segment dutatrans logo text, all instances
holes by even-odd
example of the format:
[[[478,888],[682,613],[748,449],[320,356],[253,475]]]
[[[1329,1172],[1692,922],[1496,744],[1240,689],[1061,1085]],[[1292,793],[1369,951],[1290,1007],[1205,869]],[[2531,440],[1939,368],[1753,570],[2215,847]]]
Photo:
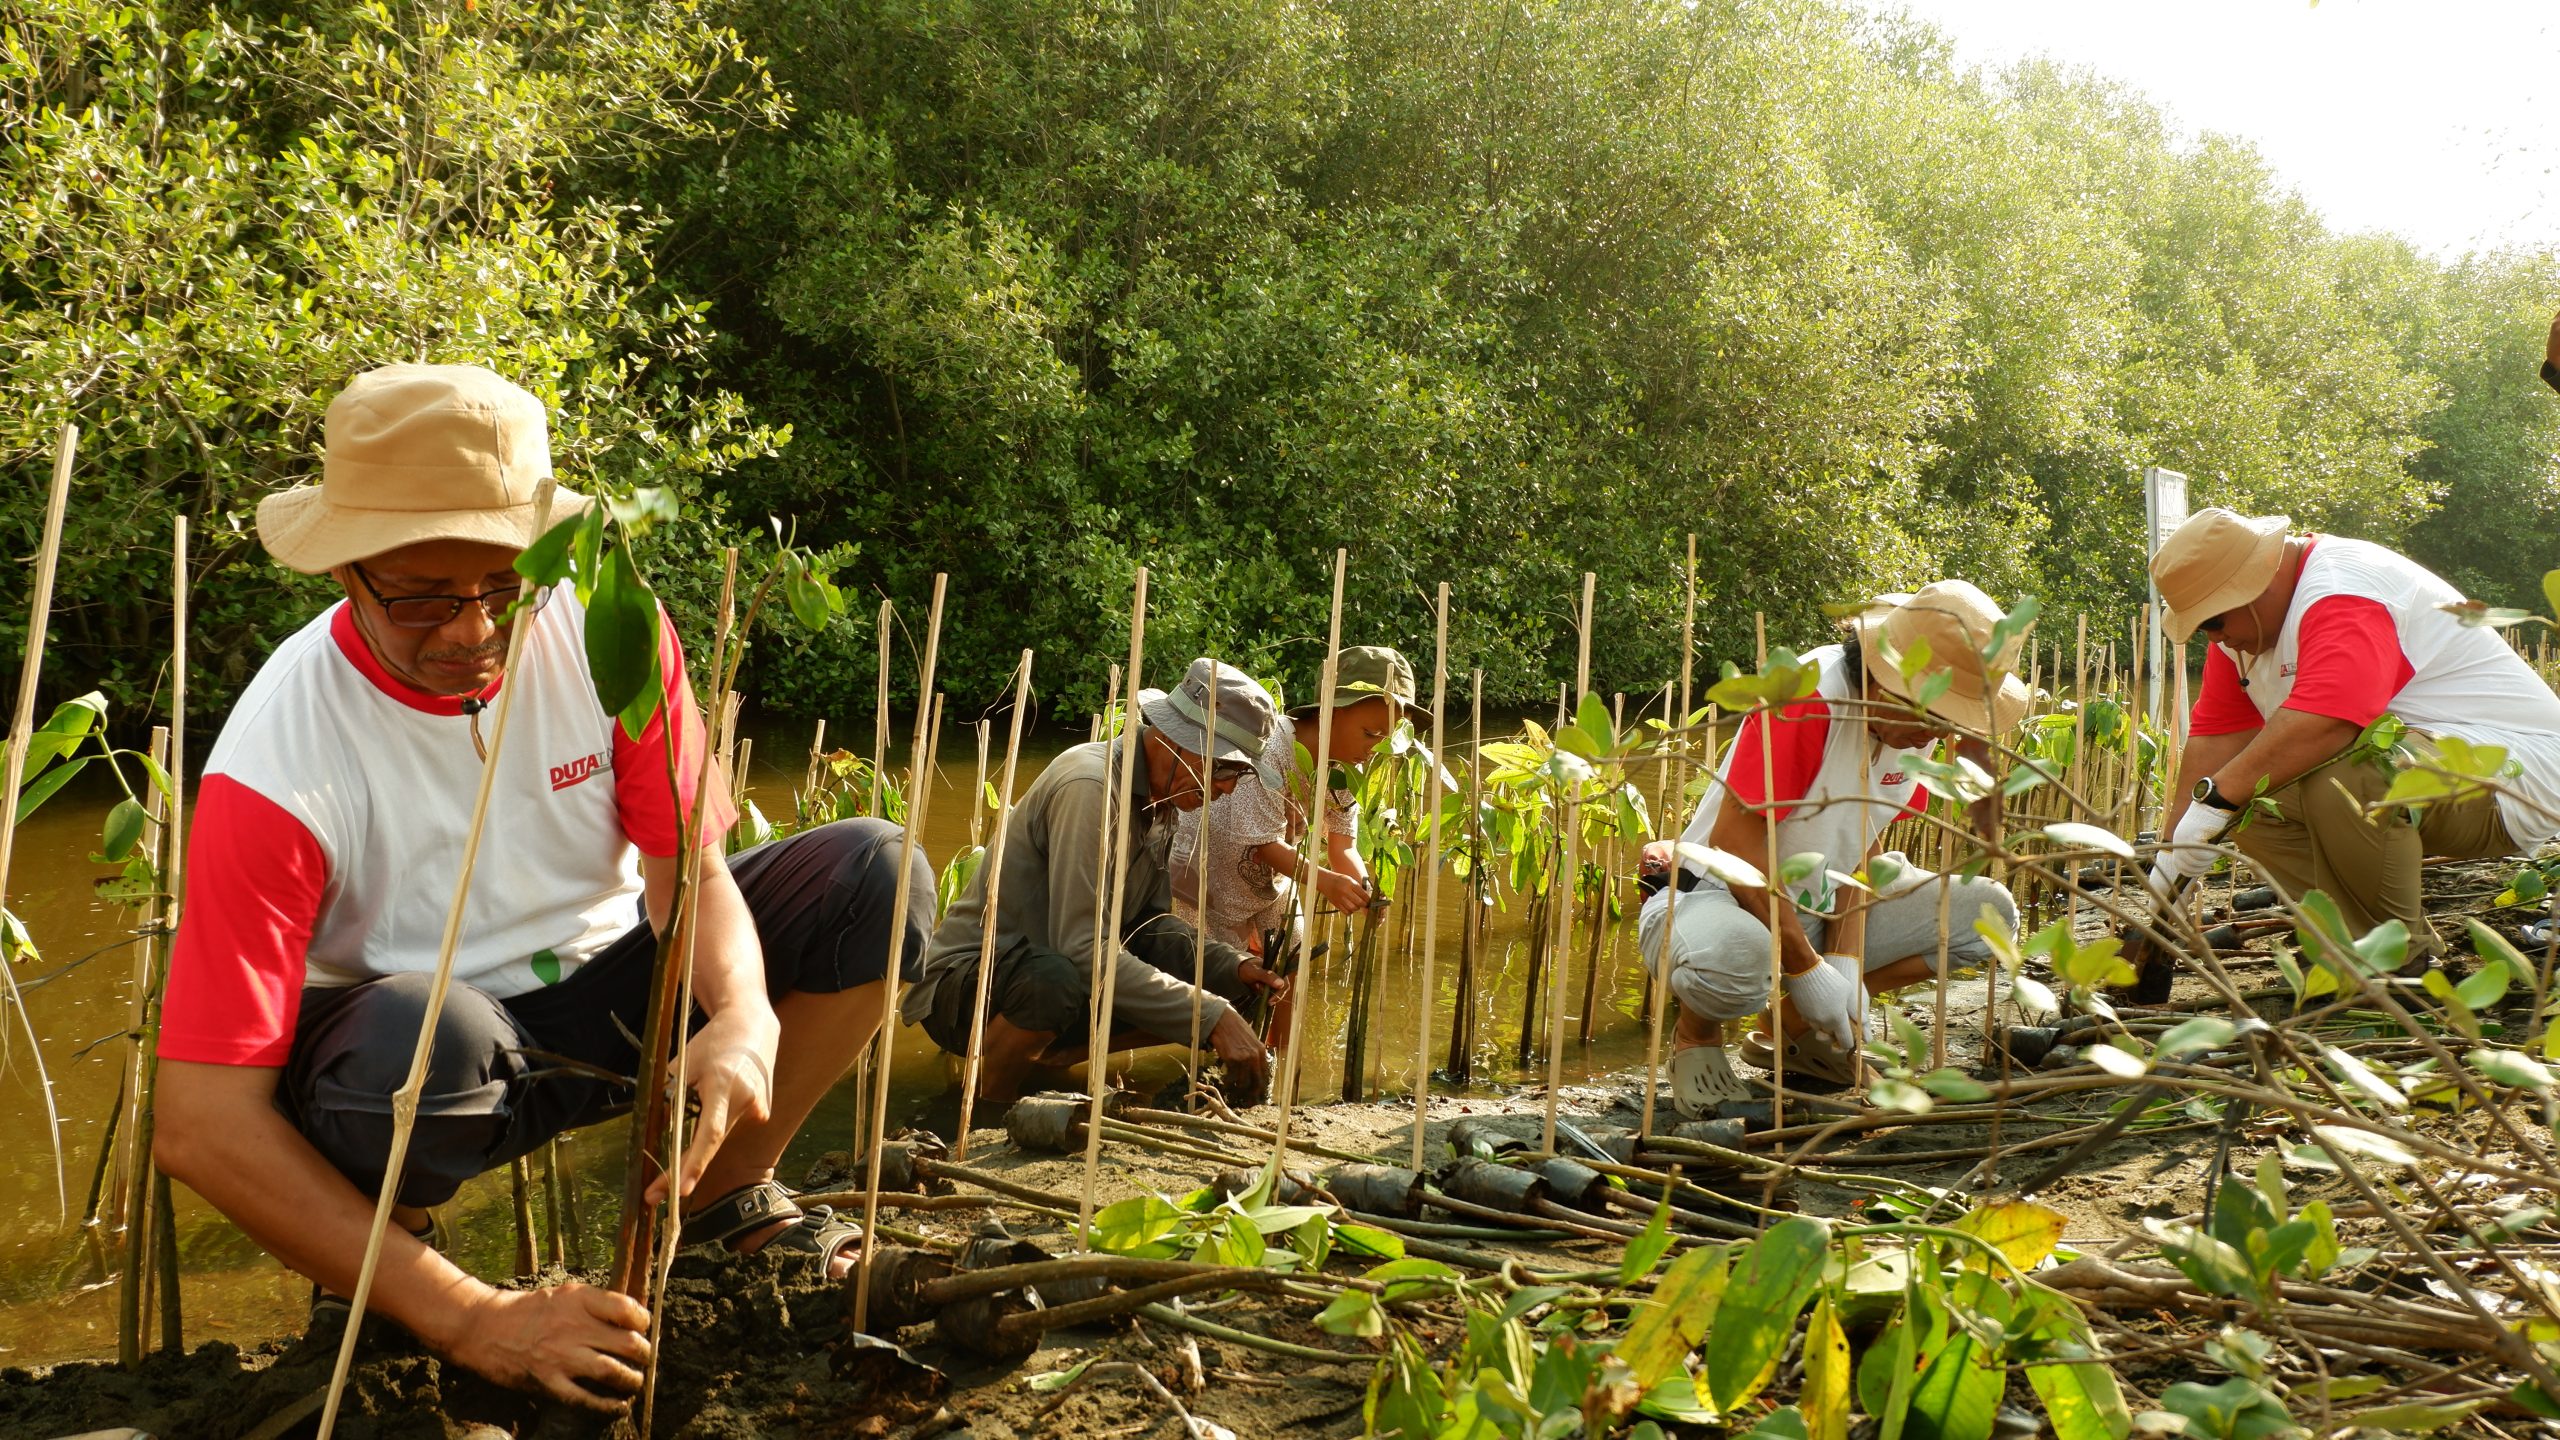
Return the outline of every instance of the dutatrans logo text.
[[[566,763],[552,766],[550,770],[550,788],[556,792],[581,783],[605,768],[610,758],[609,751],[600,751]]]

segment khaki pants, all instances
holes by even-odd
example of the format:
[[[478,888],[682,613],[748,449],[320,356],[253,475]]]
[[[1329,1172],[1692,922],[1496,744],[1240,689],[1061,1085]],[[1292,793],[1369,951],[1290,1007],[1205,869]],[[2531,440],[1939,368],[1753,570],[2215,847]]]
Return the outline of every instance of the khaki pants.
[[[2440,955],[2443,948],[2421,908],[2420,863],[2427,854],[2467,859],[2506,855],[2516,851],[2491,793],[2425,806],[2414,826],[2403,808],[2397,806],[2368,818],[2364,807],[2378,801],[2391,785],[2392,773],[2366,760],[2340,757],[2269,793],[2281,815],[2257,814],[2236,836],[2236,845],[2290,899],[2316,888],[2334,899],[2351,934],[2361,936],[2387,920],[2398,919],[2409,929],[2409,959]]]

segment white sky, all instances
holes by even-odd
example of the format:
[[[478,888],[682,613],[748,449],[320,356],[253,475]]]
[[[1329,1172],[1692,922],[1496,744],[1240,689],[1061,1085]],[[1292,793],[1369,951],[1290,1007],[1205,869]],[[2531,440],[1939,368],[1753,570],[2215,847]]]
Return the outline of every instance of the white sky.
[[[2188,132],[2210,130],[2244,138],[2338,230],[2392,230],[2447,258],[2480,246],[2549,247],[2560,242],[2560,3],[2548,0],[1862,0],[1873,9],[1905,8],[1948,34],[1965,63],[1998,66],[2037,53],[2100,72],[2146,94]]]

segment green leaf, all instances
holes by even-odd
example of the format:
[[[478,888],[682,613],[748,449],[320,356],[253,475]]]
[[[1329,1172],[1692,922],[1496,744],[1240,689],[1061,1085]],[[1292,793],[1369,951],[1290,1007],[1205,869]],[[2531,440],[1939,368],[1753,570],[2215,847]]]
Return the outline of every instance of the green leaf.
[[[1619,1282],[1622,1287],[1632,1284],[1637,1278],[1650,1273],[1670,1245],[1669,1225],[1670,1197],[1668,1189],[1641,1233],[1628,1241],[1619,1271]]]
[[[1748,1245],[1736,1263],[1706,1349],[1710,1401],[1721,1411],[1730,1411],[1761,1388],[1794,1330],[1796,1320],[1819,1280],[1828,1251],[1829,1229],[1822,1221],[1797,1215],[1780,1222]]]
[[[1616,1348],[1616,1356],[1627,1365],[1639,1386],[1650,1389],[1683,1367],[1683,1361],[1715,1324],[1728,1284],[1729,1246],[1704,1246],[1687,1251],[1674,1260],[1661,1276],[1651,1300],[1637,1304],[1625,1335]]]
[[[1441,1262],[1415,1258],[1395,1259],[1373,1267],[1361,1278],[1385,1287],[1381,1298],[1387,1302],[1445,1293],[1461,1278],[1456,1270]]]
[[[1402,1239],[1393,1233],[1357,1222],[1337,1221],[1333,1227],[1336,1242],[1346,1250],[1392,1260],[1401,1259],[1407,1252]]]
[[[2046,1363],[2028,1364],[2026,1378],[2044,1404],[2057,1440],[2124,1440],[2133,1423],[2115,1375],[2104,1361],[2095,1357],[2086,1321],[2074,1308],[2056,1307],[2045,1326],[2041,1353],[2052,1358]]]
[[[1346,1290],[1315,1317],[1315,1325],[1331,1334],[1369,1338],[1384,1332],[1384,1316],[1377,1294],[1364,1290]]]
[[[2172,1385],[2160,1396],[2163,1408],[2188,1420],[2185,1436],[2190,1440],[2255,1440],[2295,1432],[2298,1428],[2281,1401],[2251,1380],[2235,1377],[2212,1387],[2187,1381]]]
[[[2426,1433],[2440,1429],[2469,1417],[2487,1404],[2487,1400],[2470,1400],[2443,1404],[2401,1403],[2355,1413],[2351,1418],[2353,1425],[2363,1429],[2401,1433]]]
[[[2475,1011],[2491,1008],[2502,1001],[2513,983],[2514,973],[2500,959],[2486,958],[2482,967],[2455,987],[2455,994],[2464,1004]],[[2531,973],[2529,967],[2518,967],[2526,973]]]
[[[2546,572],[2542,581],[2542,592],[2553,616],[2560,617],[2560,568]]]
[[[2062,1213],[2033,1202],[2019,1201],[1985,1205],[1958,1219],[1952,1227],[1988,1242],[2020,1270],[2030,1269],[2051,1255],[2063,1236],[2066,1222]],[[1974,1255],[1967,1264],[1979,1266],[1982,1258]]]
[[[2335,1149],[2395,1166],[2407,1166],[2416,1164],[2416,1156],[2397,1141],[2372,1132],[2341,1124],[2325,1124],[2312,1126],[2313,1133]]]
[[[1112,1254],[1165,1259],[1174,1258],[1181,1248],[1172,1240],[1186,1227],[1187,1214],[1159,1196],[1148,1194],[1115,1202],[1094,1215],[1093,1248]]]
[[[2472,1050],[2464,1058],[2472,1068],[2500,1085],[2529,1089],[2539,1093],[2549,1092],[2554,1082],[2553,1072],[2538,1061],[2516,1051],[2483,1047]]]
[[[83,771],[93,756],[85,756],[48,768],[22,789],[16,816],[18,823],[23,824],[48,799]]]
[[[587,519],[583,513],[558,520],[529,546],[518,554],[512,569],[531,586],[554,586],[571,577],[574,544]],[[521,596],[518,604],[526,603]]]
[[[1829,1295],[1816,1299],[1806,1332],[1803,1350],[1804,1381],[1799,1399],[1810,1440],[1846,1440],[1850,1418],[1853,1374],[1848,1340],[1834,1312]]]
[[[31,936],[17,916],[4,908],[0,908],[0,963],[15,963],[39,958],[39,952],[33,942]]]
[[[2136,858],[2136,851],[2131,844],[2113,832],[2097,825],[2082,822],[2063,821],[2045,825],[2043,833],[2061,845],[2075,849],[2093,849],[2129,860]]]
[[[118,801],[109,811],[102,828],[101,857],[105,863],[120,864],[132,853],[141,838],[147,817],[143,807],[134,799],[127,797]]]
[[[585,618],[584,644],[599,703],[606,713],[626,718],[625,732],[635,737],[647,724],[629,725],[628,716],[645,701],[653,711],[658,700],[660,621],[656,597],[634,569],[627,546],[617,546],[604,557],[602,572]]]
[[[2236,1029],[2229,1021],[2213,1016],[2201,1016],[2181,1023],[2162,1036],[2155,1046],[2154,1061],[2163,1061],[2189,1054],[2209,1051],[2231,1043],[2236,1037]]]

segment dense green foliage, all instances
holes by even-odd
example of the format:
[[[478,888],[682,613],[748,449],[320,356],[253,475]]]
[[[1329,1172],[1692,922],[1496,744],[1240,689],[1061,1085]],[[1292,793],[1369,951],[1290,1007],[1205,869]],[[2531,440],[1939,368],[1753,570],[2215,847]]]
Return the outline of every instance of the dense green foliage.
[[[1321,650],[1333,547],[1351,548],[1348,635],[1427,653],[1431,585],[1453,582],[1453,669],[1483,666],[1490,700],[1530,702],[1570,677],[1579,572],[1600,574],[1594,683],[1642,692],[1675,673],[1684,535],[1699,534],[1704,655],[1745,656],[1753,611],[1802,641],[1822,602],[1949,573],[2115,624],[2140,591],[2141,466],[2187,470],[2196,496],[2404,545],[2484,600],[2521,602],[2550,563],[2560,411],[2531,374],[2560,269],[2548,253],[2435,261],[2388,237],[2334,235],[2241,144],[2179,136],[2135,93],[2048,67],[1970,74],[1927,29],[1815,0],[1580,7],[1493,1],[601,0],[583,7],[315,4],[285,19],[15,0],[0,136],[9,207],[0,460],[32,482],[67,395],[92,432],[58,665],[146,689],[162,516],[184,503],[219,534],[264,490],[312,469],[318,406],[349,370],[402,354],[486,358],[564,405],[564,473],[671,477],[712,525],[794,516],[803,541],[862,545],[844,581],[918,610],[935,569],[954,576],[941,673],[966,706],[992,699],[1025,644],[1054,702],[1088,706],[1124,636],[1130,572],[1152,567],[1151,654],[1217,649],[1303,690]],[[214,682],[238,679],[305,603],[233,538],[205,596]],[[859,710],[874,665],[866,603],[816,643],[760,657],[747,685],[770,705]],[[12,480],[0,526],[23,554],[38,485]]]

